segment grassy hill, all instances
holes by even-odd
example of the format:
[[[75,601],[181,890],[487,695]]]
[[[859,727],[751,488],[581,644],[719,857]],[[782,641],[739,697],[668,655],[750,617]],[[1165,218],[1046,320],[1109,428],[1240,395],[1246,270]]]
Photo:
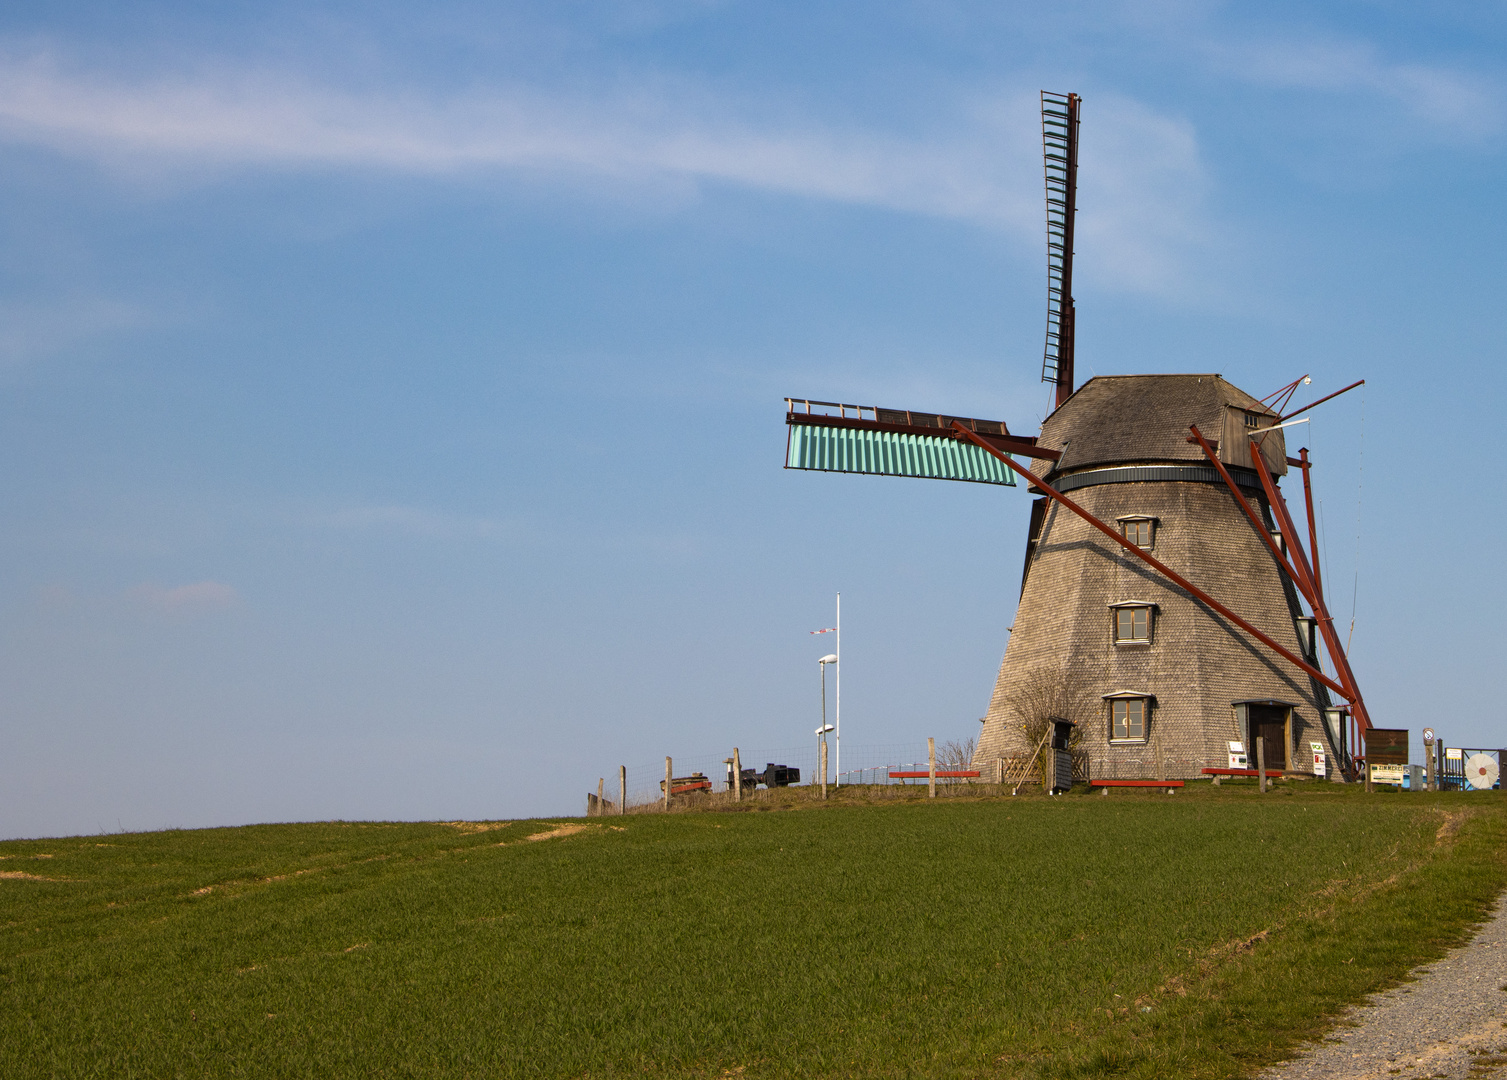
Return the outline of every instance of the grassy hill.
[[[1458,941],[1507,883],[1507,815],[1500,795],[1373,794],[1315,783],[1263,796],[1232,786],[1177,794],[926,800],[582,820],[434,824],[348,823],[285,825],[0,843],[0,1075],[7,1077],[372,1077],[787,1076],[1243,1076],[1317,1028],[1337,1009]]]

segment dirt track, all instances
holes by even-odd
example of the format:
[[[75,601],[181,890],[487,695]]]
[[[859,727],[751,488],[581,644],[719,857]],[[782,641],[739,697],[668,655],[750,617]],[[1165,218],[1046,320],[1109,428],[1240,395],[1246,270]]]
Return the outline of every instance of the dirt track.
[[[1371,1004],[1357,1009],[1348,1017],[1352,1026],[1338,1028],[1326,1041],[1310,1047],[1301,1057],[1263,1073],[1264,1080],[1366,1080],[1395,1077],[1470,1078],[1507,1077],[1507,923],[1507,901],[1499,901],[1494,915],[1469,944],[1453,951],[1439,961],[1413,972],[1416,980],[1377,996]]]

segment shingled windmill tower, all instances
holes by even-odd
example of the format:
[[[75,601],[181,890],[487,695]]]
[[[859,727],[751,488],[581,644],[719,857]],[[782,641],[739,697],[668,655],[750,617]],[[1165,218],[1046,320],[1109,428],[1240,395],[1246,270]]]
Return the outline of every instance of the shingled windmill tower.
[[[1214,374],[1098,376],[1075,388],[1072,280],[1079,98],[1043,93],[1042,109],[1047,191],[1049,306],[1043,380],[1055,384],[1055,406],[1036,437],[1013,436],[1004,422],[787,398],[787,467],[984,482],[1012,486],[1020,473],[1034,491],[1020,601],[974,761],[986,767],[1027,761],[1053,719],[1074,722],[1079,754],[1100,777],[1173,779],[1229,764],[1229,743],[1265,742],[1268,768],[1311,771],[1315,742],[1331,761],[1347,768],[1355,736],[1370,727],[1364,704],[1324,602],[1319,566],[1309,558],[1279,488],[1291,465],[1301,470],[1315,557],[1308,455],[1287,456],[1284,408],[1303,379],[1260,401]]]

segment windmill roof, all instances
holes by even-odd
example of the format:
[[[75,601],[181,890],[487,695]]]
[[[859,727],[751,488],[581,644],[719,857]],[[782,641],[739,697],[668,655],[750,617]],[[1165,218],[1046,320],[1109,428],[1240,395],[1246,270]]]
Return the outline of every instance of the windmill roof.
[[[1205,462],[1199,446],[1188,443],[1189,426],[1195,423],[1212,443],[1222,436],[1227,408],[1233,407],[1277,418],[1270,409],[1217,374],[1097,376],[1087,381],[1043,423],[1039,444],[1063,452],[1052,473],[1059,474],[1112,463]]]

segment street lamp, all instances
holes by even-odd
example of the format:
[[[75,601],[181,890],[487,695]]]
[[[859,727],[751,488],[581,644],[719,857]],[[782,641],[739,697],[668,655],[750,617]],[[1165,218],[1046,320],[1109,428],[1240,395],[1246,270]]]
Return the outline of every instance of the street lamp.
[[[816,731],[819,737],[819,747],[818,752],[823,773],[822,782],[824,787],[827,780],[825,755],[821,755],[821,747],[825,746],[827,732],[834,730],[834,726],[827,723],[826,718],[826,699],[825,678],[827,665],[837,663],[838,659],[837,654],[829,654],[819,659],[821,678],[822,727]]]

